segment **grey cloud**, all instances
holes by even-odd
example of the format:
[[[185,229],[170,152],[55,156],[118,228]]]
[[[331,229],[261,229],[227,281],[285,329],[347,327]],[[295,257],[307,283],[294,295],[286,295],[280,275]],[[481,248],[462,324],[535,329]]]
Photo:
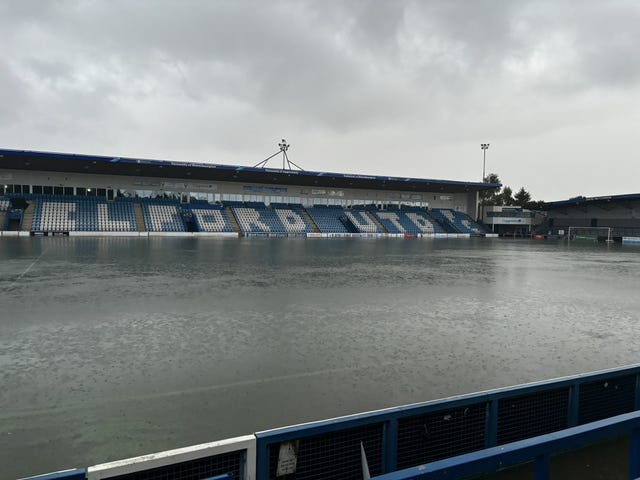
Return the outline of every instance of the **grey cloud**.
[[[0,129],[9,117],[33,144],[74,151],[74,138],[82,131],[84,145],[96,144],[96,151],[117,145],[143,155],[170,152],[203,158],[226,156],[238,162],[241,154],[256,157],[275,136],[294,135],[311,144],[348,144],[343,154],[351,170],[383,173],[388,158],[376,144],[392,145],[400,158],[392,168],[405,169],[407,174],[431,176],[449,163],[452,176],[460,173],[459,142],[493,141],[497,155],[500,140],[528,149],[531,141],[546,138],[571,162],[571,145],[562,142],[562,129],[592,128],[594,122],[634,115],[640,83],[640,5],[632,1],[586,1],[516,0],[507,2],[446,0],[244,1],[37,1],[1,2],[0,15],[5,20],[0,67]],[[429,148],[437,148],[438,158],[449,152],[446,162],[429,158]],[[323,169],[322,165],[298,160],[310,168]]]

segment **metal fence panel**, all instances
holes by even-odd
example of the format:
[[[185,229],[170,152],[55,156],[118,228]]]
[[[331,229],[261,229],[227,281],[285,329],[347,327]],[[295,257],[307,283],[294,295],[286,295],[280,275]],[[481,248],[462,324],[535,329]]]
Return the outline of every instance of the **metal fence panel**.
[[[484,402],[455,409],[450,409],[399,419],[398,424],[397,469],[401,469],[449,457],[482,449],[485,445],[485,429],[487,404]]]
[[[580,386],[579,405],[579,423],[583,424],[613,416],[633,411],[635,402],[636,379],[636,375],[627,375],[604,379],[594,382],[585,383]]]
[[[362,480],[361,441],[364,448],[367,461],[371,475],[379,475],[382,471],[383,441],[384,427],[383,423],[379,423],[345,430],[336,431],[298,439],[298,450],[296,471],[286,476],[287,480],[324,480],[328,479],[343,480]],[[269,479],[276,479],[280,442],[269,445]]]
[[[562,388],[546,391],[536,392],[531,394],[500,399],[498,405],[497,434],[497,441],[499,445],[568,428],[569,388]]]

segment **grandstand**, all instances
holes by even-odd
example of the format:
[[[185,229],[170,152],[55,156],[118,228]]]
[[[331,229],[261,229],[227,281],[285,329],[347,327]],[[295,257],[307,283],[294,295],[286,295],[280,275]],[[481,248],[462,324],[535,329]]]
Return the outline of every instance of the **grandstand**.
[[[545,203],[543,209],[547,214],[546,222],[538,228],[537,233],[547,235],[566,235],[570,228],[577,232],[598,237],[607,237],[607,229],[611,229],[611,238],[618,240],[626,237],[633,238],[640,238],[640,194],[618,195],[594,197],[577,197],[572,199]]]
[[[235,166],[11,150],[0,150],[0,177],[6,183],[0,187],[0,230],[26,234],[180,235],[375,236],[436,236],[483,235],[488,232],[468,215],[476,212],[478,192],[498,185],[485,183],[344,174]]]

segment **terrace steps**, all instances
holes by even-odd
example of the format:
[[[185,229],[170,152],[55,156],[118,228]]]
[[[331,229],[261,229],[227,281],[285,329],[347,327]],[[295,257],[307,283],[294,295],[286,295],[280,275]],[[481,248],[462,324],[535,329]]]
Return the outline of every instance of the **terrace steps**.
[[[138,233],[139,232],[143,232],[147,231],[141,206],[139,203],[134,203],[134,207],[135,219]]]
[[[385,233],[389,233],[388,231],[382,224],[379,220],[376,215],[371,212],[367,211],[366,214],[369,218],[373,219],[372,220],[380,230],[381,232]]]
[[[311,217],[304,207],[301,211],[305,219],[312,227],[314,232],[319,233],[320,233],[320,229],[319,228],[315,222]]]
[[[242,232],[240,228],[234,213],[230,207],[225,205],[224,209],[233,229],[236,232],[240,235],[242,235]]]
[[[32,231],[34,213],[35,207],[29,204],[23,212],[22,228],[20,229],[23,231]]]

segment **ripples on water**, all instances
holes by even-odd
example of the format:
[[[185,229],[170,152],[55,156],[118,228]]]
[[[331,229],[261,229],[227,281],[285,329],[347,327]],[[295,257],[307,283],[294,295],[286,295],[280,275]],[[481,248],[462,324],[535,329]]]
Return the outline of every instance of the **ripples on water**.
[[[117,239],[32,238],[0,240],[0,465],[11,465],[10,477],[100,462],[299,422],[637,362],[640,253],[637,247],[498,240],[230,239]]]

